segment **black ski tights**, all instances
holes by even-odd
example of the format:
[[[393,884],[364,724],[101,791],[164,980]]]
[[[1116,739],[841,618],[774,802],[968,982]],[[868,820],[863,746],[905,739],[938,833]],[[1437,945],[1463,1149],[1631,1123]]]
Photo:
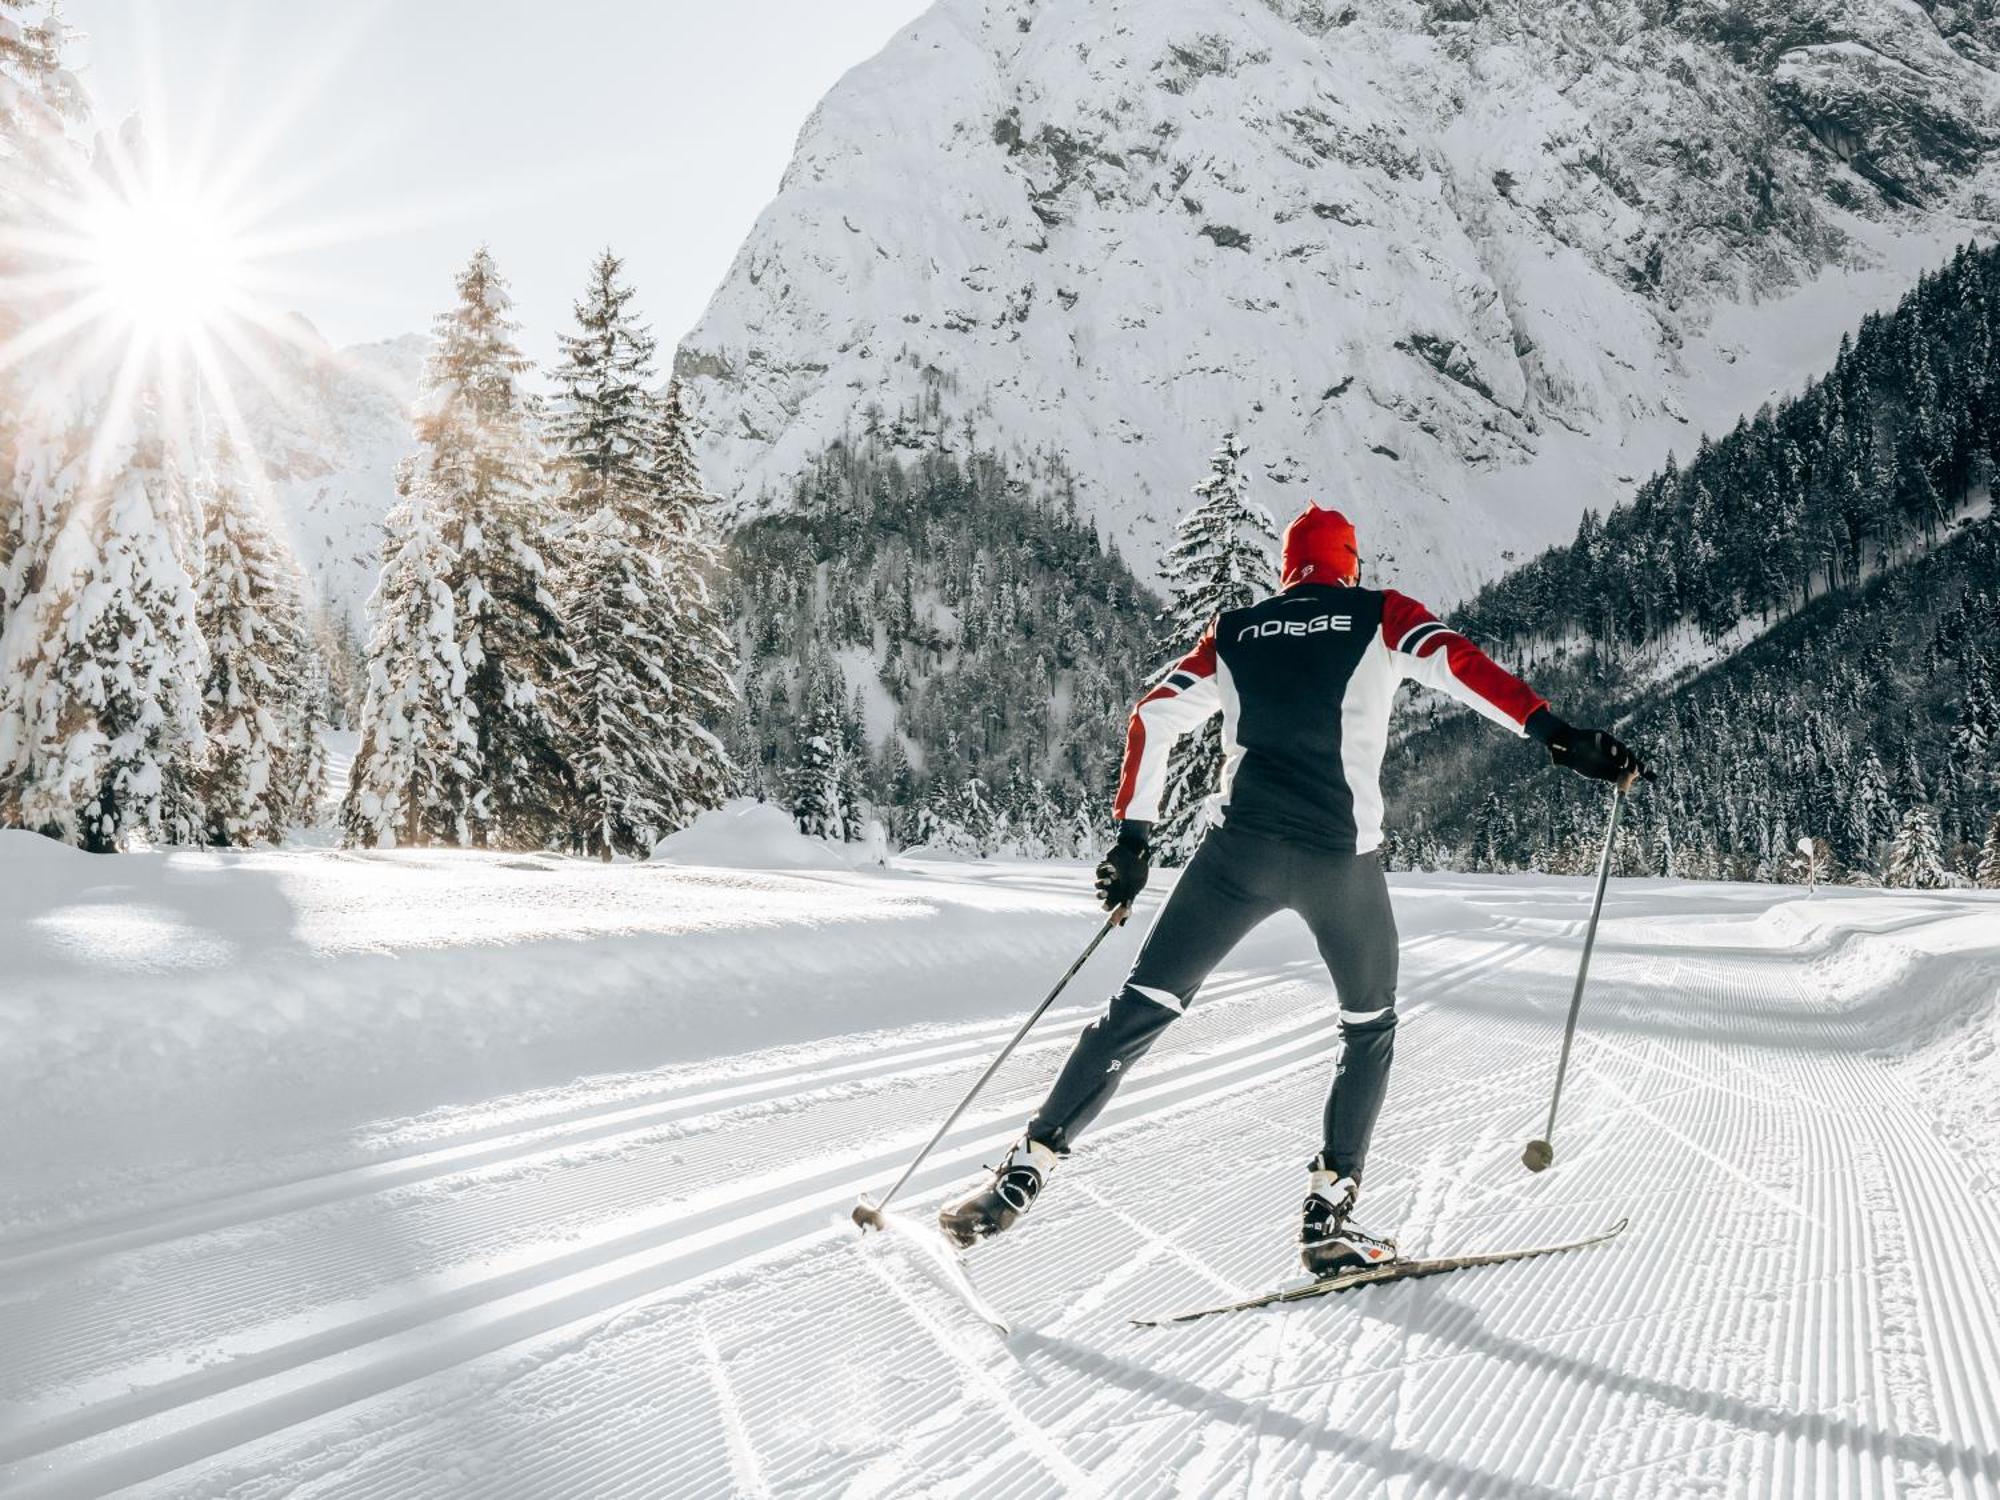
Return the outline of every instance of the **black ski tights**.
[[[1358,1180],[1386,1088],[1394,1047],[1398,947],[1393,915],[1378,854],[1346,855],[1319,852],[1225,826],[1210,830],[1155,920],[1126,983],[1080,1037],[1048,1097],[1026,1126],[1028,1137],[1065,1153],[1107,1103],[1123,1076],[1188,1004],[1209,974],[1254,927],[1281,908],[1303,915],[1333,978],[1341,1009],[1342,1048],[1323,1116],[1323,1142],[1328,1166]]]

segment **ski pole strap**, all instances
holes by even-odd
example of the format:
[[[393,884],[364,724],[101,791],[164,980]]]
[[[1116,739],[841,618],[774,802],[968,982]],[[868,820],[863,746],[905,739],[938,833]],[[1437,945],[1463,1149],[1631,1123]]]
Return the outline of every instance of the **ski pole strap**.
[[[1129,905],[1113,911],[1079,955],[991,1062],[875,1207],[877,1213],[885,1211],[919,1166],[939,1143],[986,1085],[1114,928],[1122,924],[1129,912]]]
[[[1588,968],[1607,886],[1616,833],[1626,795],[1622,786],[1615,791],[1597,874],[1596,887],[1577,976],[1569,1009],[1547,1124],[1542,1140],[1552,1141],[1556,1117],[1586,983]]]

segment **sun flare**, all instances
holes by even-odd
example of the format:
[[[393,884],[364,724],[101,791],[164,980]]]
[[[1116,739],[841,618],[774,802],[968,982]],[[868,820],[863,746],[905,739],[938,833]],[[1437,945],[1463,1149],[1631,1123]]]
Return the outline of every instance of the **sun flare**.
[[[98,137],[90,148],[47,152],[46,159],[62,169],[37,179],[0,161],[0,173],[30,210],[21,223],[0,224],[0,287],[15,300],[11,336],[0,341],[0,370],[32,368],[31,385],[58,427],[70,421],[68,402],[90,411],[91,464],[108,463],[144,429],[156,428],[184,461],[225,433],[239,454],[255,453],[245,403],[266,407],[288,401],[284,364],[295,354],[324,357],[318,338],[285,312],[298,288],[272,259],[284,228],[269,224],[242,166],[173,153],[130,125]]]
[[[243,258],[234,236],[221,225],[219,214],[193,194],[150,188],[130,198],[107,196],[95,205],[82,234],[83,259],[95,286],[91,289],[106,300],[110,313],[129,322],[135,332],[164,343],[181,343],[207,333],[241,306]]]

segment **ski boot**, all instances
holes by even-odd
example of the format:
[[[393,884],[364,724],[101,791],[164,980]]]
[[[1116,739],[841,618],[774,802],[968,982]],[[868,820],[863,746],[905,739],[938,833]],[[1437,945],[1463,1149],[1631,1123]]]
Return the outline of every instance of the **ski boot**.
[[[939,1213],[939,1224],[946,1237],[960,1248],[967,1248],[1004,1231],[1028,1211],[1059,1157],[1046,1145],[1025,1139],[1016,1143],[985,1185],[946,1205]]]
[[[1392,1262],[1397,1257],[1395,1242],[1369,1234],[1348,1221],[1359,1193],[1357,1181],[1325,1167],[1323,1156],[1313,1162],[1299,1237],[1301,1266],[1309,1274],[1320,1281],[1346,1272]]]

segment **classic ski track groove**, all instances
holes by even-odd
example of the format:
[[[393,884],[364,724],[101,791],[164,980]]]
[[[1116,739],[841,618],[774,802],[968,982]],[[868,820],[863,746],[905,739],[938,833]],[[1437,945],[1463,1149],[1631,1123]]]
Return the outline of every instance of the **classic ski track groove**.
[[[133,1424],[155,1423],[169,1412],[181,1412],[181,1429],[153,1444],[181,1464],[199,1456],[204,1431],[241,1430],[246,1416],[194,1416],[201,1407],[227,1401],[245,1386],[297,1384],[287,1378],[325,1361],[339,1367],[326,1378],[328,1407],[366,1395],[366,1366],[352,1357],[371,1343],[384,1345],[382,1389],[678,1280],[672,1244],[745,1202],[766,1201],[779,1184],[755,1179],[703,1204],[701,1211],[669,1232],[636,1230],[589,1248],[562,1253],[422,1297],[400,1308],[371,1312],[276,1344],[245,1350],[223,1364],[133,1387],[65,1415],[0,1426],[0,1491],[10,1494],[15,1466],[26,1470],[40,1453],[91,1442]],[[1216,1077],[1258,1076],[1324,1062],[1333,1030],[1333,1007],[1321,997],[1304,1015],[1202,1051],[1166,1058],[1122,1094],[1106,1120],[1112,1123],[1152,1099],[1156,1108],[1174,1108],[1189,1085],[1211,1085]],[[814,1203],[847,1201],[882,1178],[929,1132],[925,1126],[876,1143],[862,1162],[845,1165],[837,1187],[815,1194]],[[1020,1114],[1025,1099],[962,1120],[948,1141],[961,1145],[986,1144]],[[84,1460],[77,1477],[128,1484],[151,1475],[137,1450]],[[1409,1003],[1490,968],[1495,956],[1487,950],[1419,980]],[[1299,981],[1262,974],[1216,985],[1210,1000],[1244,999],[1296,987]],[[267,1403],[291,1422],[306,1414],[310,1385]],[[471,1323],[454,1339],[440,1333],[412,1348],[409,1334],[450,1317]],[[237,1302],[258,1285],[233,1280],[217,1286],[217,1305]],[[66,1322],[52,1332],[73,1357],[78,1335],[91,1325]],[[182,1289],[161,1287],[160,1299],[203,1313],[207,1305],[188,1302]],[[607,1293],[595,1271],[634,1263]],[[921,1175],[914,1187],[963,1174],[962,1164]],[[129,1308],[97,1320],[113,1338]],[[804,1228],[823,1219],[805,1211],[782,1216]],[[535,1290],[548,1283],[554,1293],[546,1307],[533,1306]],[[1068,1045],[1060,1034],[1044,1042],[1044,1049]],[[1499,951],[1518,954],[1528,945],[1516,942]],[[564,1281],[580,1283],[565,1296]]]
[[[910,1072],[909,1064],[926,1063],[940,1070],[989,1053],[995,1039],[1009,1035],[1018,1021],[1009,1019],[951,1027],[951,1035],[886,1048],[863,1046],[845,1060],[792,1065],[737,1082],[704,1082],[698,1087],[671,1085],[654,1098],[623,1097],[614,1102],[547,1114],[528,1124],[475,1128],[424,1146],[383,1153],[370,1160],[181,1204],[170,1204],[114,1219],[0,1242],[0,1277],[9,1277],[47,1265],[70,1267],[80,1258],[113,1253],[499,1163],[644,1130],[723,1107],[736,1107],[804,1095],[836,1081],[879,1078],[886,1072]],[[1097,1012],[1101,1001],[1054,1008],[1029,1047],[1060,1046],[1055,1036]],[[1269,988],[1272,973],[1219,980],[1203,992],[1204,1006]],[[1284,967],[1309,972],[1309,960]],[[1437,941],[1435,935],[1418,941],[1424,947]]]
[[[862,1191],[877,1191],[1009,1022],[835,1044],[769,1078],[692,1076],[643,1092],[430,1140],[416,1150],[0,1248],[0,1319],[82,1270],[202,1252],[220,1284],[182,1289],[192,1322],[246,1294],[281,1312],[284,1277],[231,1279],[232,1236],[308,1235],[325,1215],[384,1211],[410,1192],[465,1199],[461,1238],[422,1245],[445,1260],[305,1334],[246,1321],[235,1360],[177,1376],[92,1362],[119,1334],[108,1311],[51,1326],[36,1362],[37,1416],[0,1418],[0,1494],[77,1495],[163,1478],[170,1492],[268,1496],[292,1487],[356,1497],[820,1493],[1131,1494],[1172,1475],[1180,1493],[1278,1491],[1634,1497],[1722,1494],[2000,1498],[2000,1210],[1903,1080],[1863,1050],[1880,1017],[1862,994],[1828,1007],[1803,963],[1964,911],[1912,896],[1909,915],[1788,939],[1744,926],[1744,943],[1713,939],[1741,910],[1722,899],[1692,907],[1700,932],[1608,907],[1552,1172],[1526,1180],[1514,1158],[1543,1106],[1580,928],[1549,895],[1495,884],[1475,895],[1499,920],[1406,943],[1403,1055],[1373,1162],[1369,1205],[1417,1256],[1567,1237],[1631,1212],[1636,1226],[1609,1246],[1155,1331],[1109,1331],[1130,1315],[1252,1291],[1287,1273],[1300,1143],[1314,1132],[1332,1028],[1324,994],[1298,1005],[1309,961],[1228,976],[1208,989],[1060,1175],[1030,1227],[969,1259],[978,1284],[1025,1329],[1004,1346],[935,1286],[827,1223]],[[1013,1126],[1092,1003],[1073,1007],[968,1116],[898,1206],[918,1214]],[[812,1348],[898,1353],[896,1371],[840,1375],[863,1430],[828,1434],[798,1416],[822,1396],[791,1363],[791,1337],[813,1321]],[[482,1260],[480,1204],[519,1175],[559,1236]],[[652,1157],[705,1142],[715,1159],[663,1223],[619,1207],[652,1191]],[[793,1198],[774,1203],[776,1174],[743,1175],[741,1161],[787,1161]],[[62,1409],[64,1369],[95,1368],[84,1404]],[[1227,1105],[1227,1172],[1204,1128]],[[546,1422],[586,1440],[545,1451]],[[359,1267],[333,1255],[327,1286]]]
[[[1243,1035],[1228,1035],[1224,1001],[1268,994],[1274,988],[1268,975],[1224,985],[1208,1015],[1223,1022],[1223,1041],[1213,1049],[1193,1052],[1175,1064],[1177,1069],[1242,1054],[1245,1066],[1287,1048],[1318,1045],[1327,1017],[1315,1009]],[[215,1280],[213,1298],[207,1303],[181,1285],[159,1285],[153,1293],[162,1305],[160,1316],[190,1318],[211,1329],[227,1308],[240,1303],[264,1282],[237,1274]],[[46,1348],[49,1356],[66,1359],[74,1366],[88,1347],[87,1335],[95,1328],[108,1330],[106,1337],[123,1339],[120,1325],[145,1306],[143,1294],[139,1302],[104,1306],[80,1316],[64,1316]],[[294,1262],[264,1273],[274,1294],[316,1261],[324,1279],[348,1269],[365,1270],[374,1247],[365,1244],[352,1252],[312,1250],[304,1263]],[[17,1377],[34,1372],[34,1351],[24,1339],[13,1358]],[[962,1082],[963,1070],[939,1077],[938,1098],[947,1099]],[[1052,1054],[1067,1045],[1067,1036],[1057,1028],[1035,1050]],[[759,1189],[754,1186],[710,1204],[709,1209],[741,1199],[753,1199]],[[886,1144],[891,1155],[908,1149],[899,1135]],[[535,1155],[547,1149],[540,1140],[530,1143],[526,1154]],[[0,1429],[0,1455],[6,1452],[4,1429]],[[954,1139],[977,1127],[961,1126]],[[1150,1087],[1166,1080],[1157,1072]],[[472,1237],[475,1241],[482,1226],[474,1224]],[[1036,1073],[1047,1071],[1045,1061]]]

